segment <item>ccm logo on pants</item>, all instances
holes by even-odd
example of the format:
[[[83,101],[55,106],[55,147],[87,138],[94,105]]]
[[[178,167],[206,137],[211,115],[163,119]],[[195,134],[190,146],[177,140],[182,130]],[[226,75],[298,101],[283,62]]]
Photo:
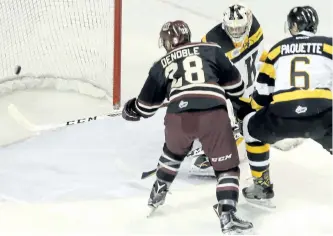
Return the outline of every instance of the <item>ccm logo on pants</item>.
[[[225,161],[229,159],[231,159],[232,155],[233,154],[229,154],[224,156],[216,158],[211,158],[211,161],[214,162],[220,162]]]

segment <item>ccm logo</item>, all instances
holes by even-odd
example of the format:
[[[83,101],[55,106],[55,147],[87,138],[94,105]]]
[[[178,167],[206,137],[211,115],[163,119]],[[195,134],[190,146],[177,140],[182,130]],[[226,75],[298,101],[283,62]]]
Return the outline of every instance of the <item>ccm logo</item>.
[[[211,161],[214,162],[220,162],[225,161],[229,159],[231,159],[232,155],[233,154],[229,154],[224,156],[216,158],[211,158]]]

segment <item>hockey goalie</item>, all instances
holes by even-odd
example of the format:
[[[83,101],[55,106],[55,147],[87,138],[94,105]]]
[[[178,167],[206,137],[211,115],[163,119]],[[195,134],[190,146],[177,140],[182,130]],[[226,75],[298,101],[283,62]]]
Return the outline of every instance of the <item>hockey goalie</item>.
[[[223,50],[226,56],[230,59],[240,72],[243,80],[246,86],[246,90],[242,97],[247,100],[253,91],[253,86],[260,66],[267,56],[264,46],[264,40],[263,31],[257,19],[249,8],[241,4],[233,4],[224,11],[223,16],[222,23],[220,23],[213,28],[202,38],[201,42],[213,42],[218,44]],[[207,176],[214,176],[213,170],[206,155],[202,152],[202,154],[193,158],[191,162],[190,173],[192,175]],[[234,115],[232,106],[229,100],[228,107],[228,111],[232,126],[233,126],[234,136],[238,149],[241,161],[246,158],[245,144],[242,137],[239,132],[239,128]],[[299,144],[302,140],[284,140],[274,145],[281,150],[287,150]],[[193,144],[195,148],[200,145]]]

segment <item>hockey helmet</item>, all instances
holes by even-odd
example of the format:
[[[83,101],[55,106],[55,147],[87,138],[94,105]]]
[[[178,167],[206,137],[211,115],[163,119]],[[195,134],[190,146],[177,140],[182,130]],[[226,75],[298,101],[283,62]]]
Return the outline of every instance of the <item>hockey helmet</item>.
[[[223,13],[222,28],[228,35],[234,43],[236,45],[242,44],[246,38],[249,34],[252,24],[253,19],[252,12],[251,10],[244,5],[240,4],[234,4],[229,6]]]
[[[169,21],[164,24],[160,32],[159,44],[159,48],[163,46],[166,50],[168,52],[174,49],[175,47],[191,42],[191,32],[189,26],[183,21],[178,20],[176,21]]]
[[[286,28],[286,30],[290,32],[293,36],[294,35],[302,31],[305,31],[310,32],[315,34],[317,32],[317,28],[319,23],[319,19],[318,15],[316,11],[313,7],[309,6],[300,6],[298,7],[294,7],[289,13],[287,17]]]

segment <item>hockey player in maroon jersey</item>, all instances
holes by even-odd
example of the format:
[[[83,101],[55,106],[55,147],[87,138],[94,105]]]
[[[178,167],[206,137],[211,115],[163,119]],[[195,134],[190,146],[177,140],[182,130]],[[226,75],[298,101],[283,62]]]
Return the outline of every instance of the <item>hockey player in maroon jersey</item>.
[[[166,49],[167,53],[151,67],[146,81],[138,97],[130,100],[125,104],[122,115],[127,121],[138,121],[142,118],[152,117],[167,97],[169,101],[165,117],[165,143],[157,166],[156,179],[153,185],[149,199],[148,204],[154,210],[165,202],[166,195],[179,170],[180,165],[191,148],[194,140],[199,139],[206,154],[209,158],[214,169],[217,181],[216,191],[217,203],[214,208],[219,218],[223,233],[244,233],[252,228],[252,223],[242,220],[236,216],[236,211],[239,193],[239,158],[226,106],[226,99],[236,99],[244,93],[244,83],[240,77],[240,73],[225,55],[219,45],[212,43],[191,43],[191,32],[187,24],[182,21],[171,21],[164,24],[160,33],[160,45]]]

